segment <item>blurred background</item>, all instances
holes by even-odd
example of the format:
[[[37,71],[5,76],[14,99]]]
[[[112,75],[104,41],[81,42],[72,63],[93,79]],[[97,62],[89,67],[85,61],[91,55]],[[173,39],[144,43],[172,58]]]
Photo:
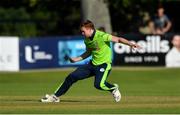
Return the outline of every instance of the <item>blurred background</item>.
[[[168,53],[174,45],[173,40],[174,35],[179,35],[180,27],[180,14],[178,14],[180,2],[179,0],[105,0],[17,0],[19,1],[11,0],[1,0],[0,3],[0,70],[14,70],[48,68],[54,68],[74,66],[78,66],[82,64],[87,63],[90,58],[82,62],[74,64],[70,64],[67,57],[80,55],[85,50],[85,46],[83,45],[83,36],[80,35],[79,30],[79,24],[84,20],[88,19],[94,22],[96,28],[111,34],[124,37],[139,44],[145,48],[140,51],[131,51],[128,47],[118,44],[112,44],[113,56],[113,65],[116,66],[161,66],[172,67],[173,64],[167,65],[167,60],[175,60],[171,58],[166,59]],[[179,67],[180,65],[179,53],[178,51],[176,62],[171,63],[176,63],[174,67]],[[180,40],[179,36],[177,41],[176,45],[179,52],[180,50]]]

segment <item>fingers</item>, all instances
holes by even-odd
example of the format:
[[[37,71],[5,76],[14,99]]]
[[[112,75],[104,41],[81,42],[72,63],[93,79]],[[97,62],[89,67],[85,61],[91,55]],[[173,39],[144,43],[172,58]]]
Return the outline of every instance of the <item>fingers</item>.
[[[134,50],[138,49],[142,49],[142,47],[141,46],[137,44],[133,44],[132,49]]]
[[[143,48],[139,45],[137,44],[136,44],[135,44],[134,48],[141,49]]]

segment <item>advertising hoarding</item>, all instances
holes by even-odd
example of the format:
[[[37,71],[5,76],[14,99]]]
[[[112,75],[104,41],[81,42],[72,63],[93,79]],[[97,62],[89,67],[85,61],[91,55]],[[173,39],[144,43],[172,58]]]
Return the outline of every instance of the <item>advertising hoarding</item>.
[[[0,71],[18,71],[19,69],[19,41],[18,37],[0,37]]]
[[[130,65],[149,66],[164,66],[165,64],[165,57],[167,53],[171,48],[171,37],[173,36],[169,36],[151,35],[143,35],[141,36],[125,36],[125,38],[127,38],[132,42],[134,42],[142,46],[142,49],[138,50],[134,50],[132,49],[128,46],[122,44],[116,43],[115,43],[113,47],[114,53],[114,65]]]
[[[20,39],[20,68],[23,69],[29,69],[48,68],[54,68],[72,66],[78,66],[87,63],[90,58],[87,59],[76,63],[70,63],[68,57],[75,57],[80,55],[85,51],[85,47],[84,43],[83,38],[82,36],[72,36],[70,37],[52,37],[40,38],[24,39]]]
[[[53,40],[50,38],[36,38],[32,39],[20,39],[20,68],[23,69],[28,69],[45,68],[53,68],[58,67],[57,60],[58,62],[57,51],[58,53],[57,47],[57,43],[58,39],[53,39]]]

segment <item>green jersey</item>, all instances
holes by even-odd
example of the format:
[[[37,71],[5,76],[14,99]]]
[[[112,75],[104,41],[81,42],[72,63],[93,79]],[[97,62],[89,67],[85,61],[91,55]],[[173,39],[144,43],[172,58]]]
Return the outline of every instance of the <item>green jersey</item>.
[[[96,31],[94,32],[92,38],[85,38],[84,42],[86,46],[86,50],[87,49],[91,51],[92,59],[92,63],[95,65],[99,65],[103,63],[111,63],[112,59],[111,61],[112,50],[111,52],[110,42],[112,38],[112,35],[106,33],[98,30],[94,30]]]

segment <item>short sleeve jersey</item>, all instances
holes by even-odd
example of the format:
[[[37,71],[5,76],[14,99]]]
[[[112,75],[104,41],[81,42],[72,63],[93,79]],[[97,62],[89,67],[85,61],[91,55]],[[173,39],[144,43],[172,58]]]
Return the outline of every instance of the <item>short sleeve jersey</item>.
[[[91,38],[93,39],[85,38],[84,42],[86,46],[86,50],[87,49],[91,51],[92,59],[92,63],[95,65],[99,65],[105,63],[111,63],[112,60],[111,59],[112,52],[111,49],[110,42],[112,38],[112,35],[109,34],[98,30],[95,30],[95,33],[93,38]]]

